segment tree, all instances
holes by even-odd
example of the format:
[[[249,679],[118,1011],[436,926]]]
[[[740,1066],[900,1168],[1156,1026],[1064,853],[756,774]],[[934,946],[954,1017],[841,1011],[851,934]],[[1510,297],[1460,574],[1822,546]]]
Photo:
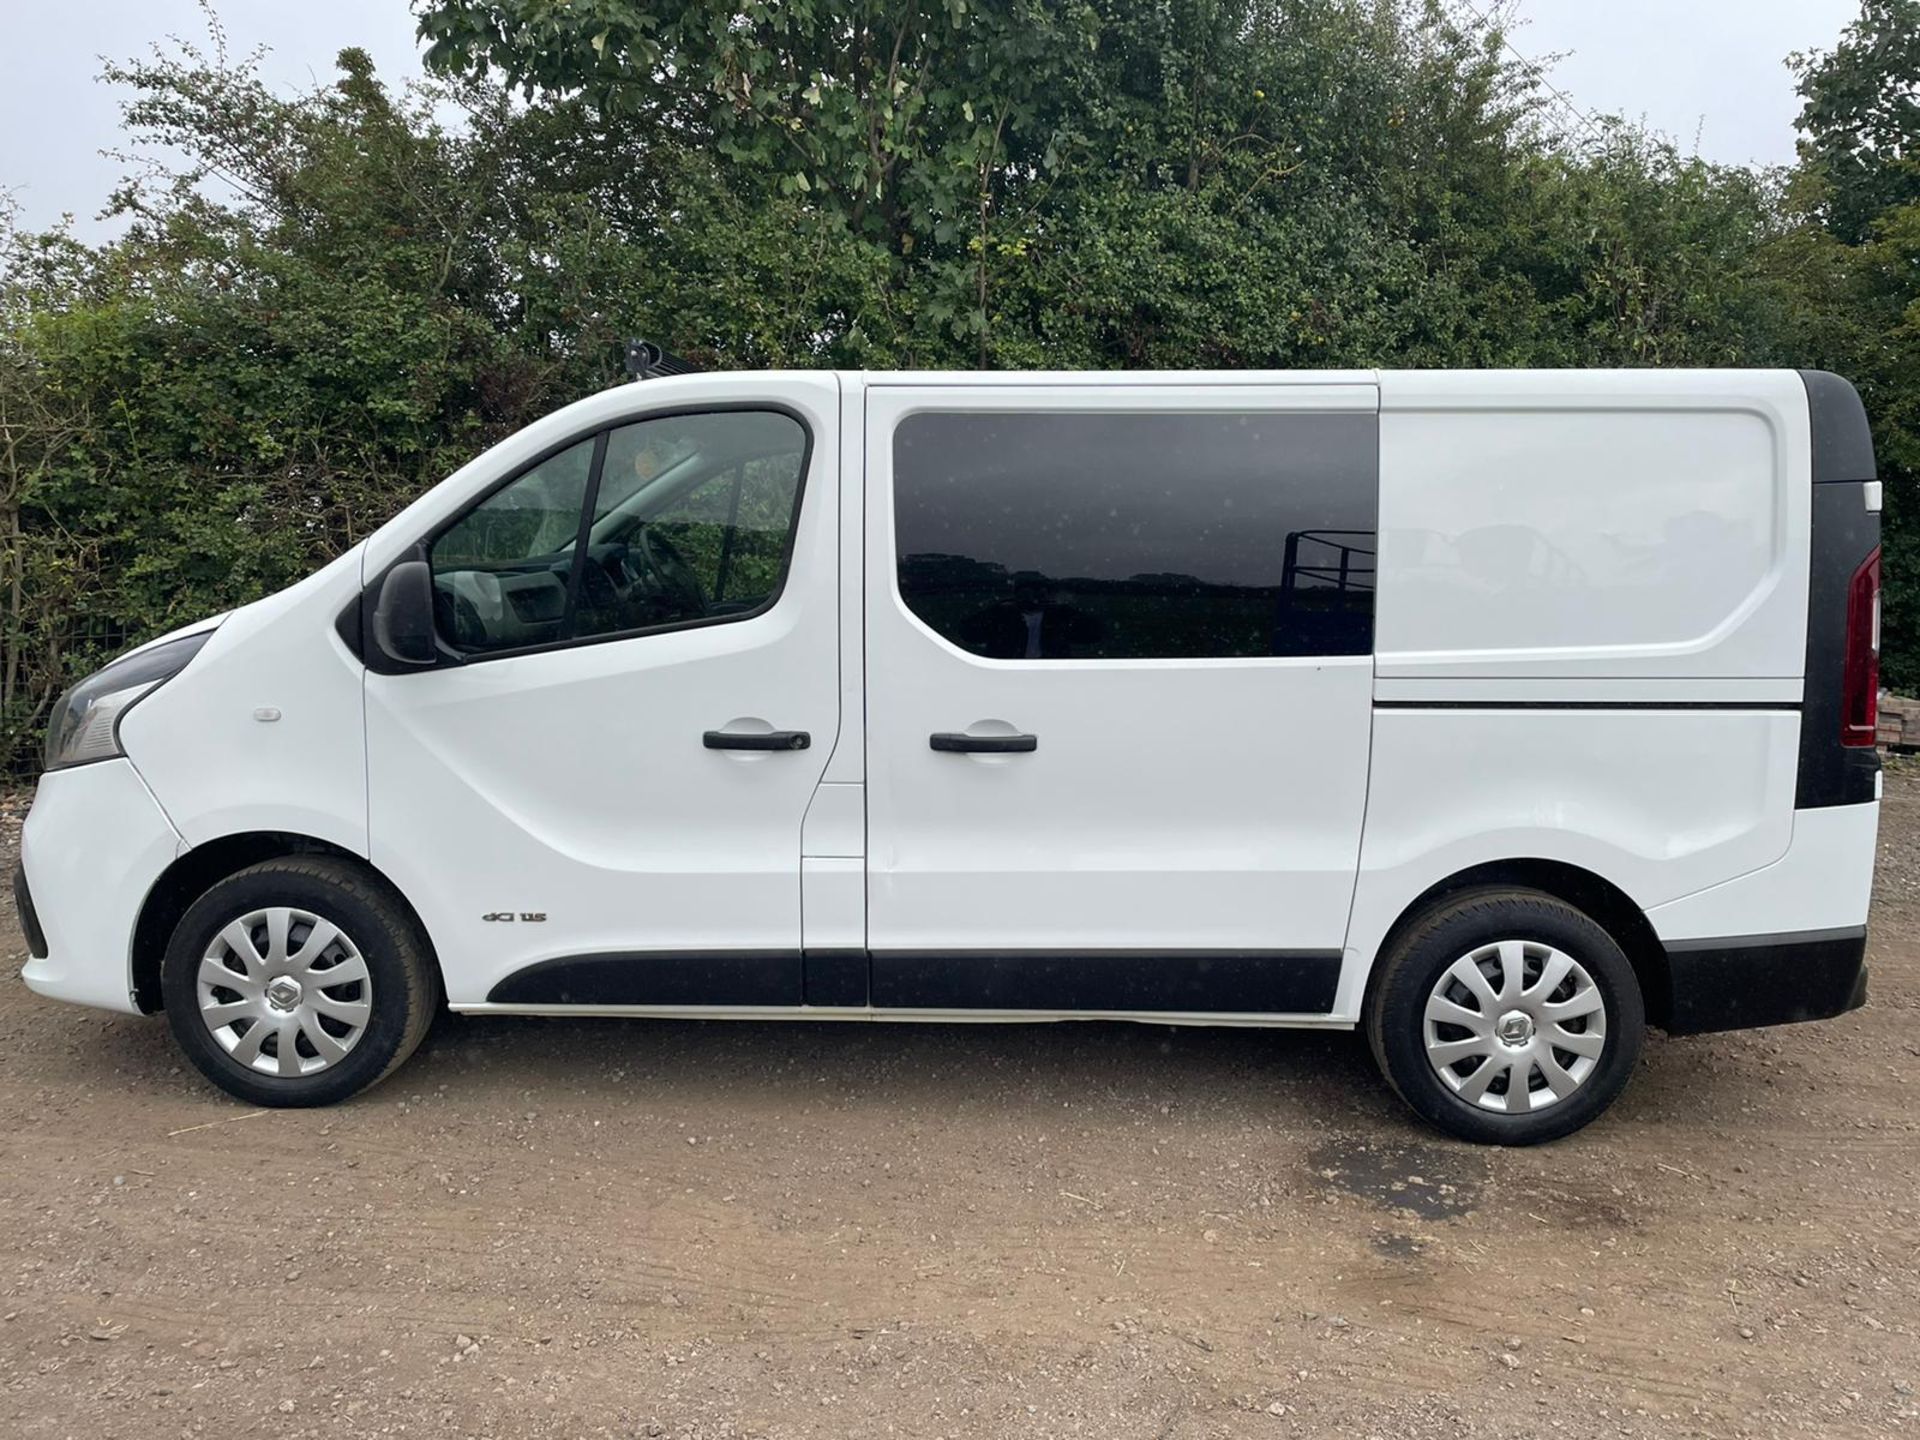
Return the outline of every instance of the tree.
[[[1804,105],[1799,120],[1802,165],[1818,182],[1816,213],[1836,240],[1848,245],[1864,244],[1884,215],[1920,200],[1920,9],[1920,0],[1862,0],[1861,12],[1832,51],[1793,57]]]
[[[972,207],[971,175],[981,162],[1049,169],[1052,101],[1075,51],[1084,49],[1094,33],[1095,9],[1083,0],[907,0],[752,0],[747,5],[699,0],[644,3],[640,0],[430,0],[420,11],[429,64],[449,74],[479,77],[497,69],[529,96],[580,93],[613,117],[714,142],[727,159],[767,176],[783,194],[816,194],[856,231],[894,242],[933,232],[952,239]]]
[[[1920,686],[1920,531],[1912,483],[1920,474],[1920,152],[1920,0],[1863,0],[1861,13],[1831,52],[1796,57],[1802,98],[1800,164],[1786,198],[1801,223],[1784,251],[1812,318],[1810,355],[1816,362],[1849,375],[1859,386],[1874,424],[1878,460],[1885,479],[1883,643],[1885,680],[1896,689]]]

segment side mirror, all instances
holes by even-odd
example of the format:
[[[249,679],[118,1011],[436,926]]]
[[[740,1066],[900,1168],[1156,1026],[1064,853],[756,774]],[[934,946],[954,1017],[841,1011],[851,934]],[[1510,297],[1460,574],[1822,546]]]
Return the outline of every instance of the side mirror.
[[[370,630],[371,648],[388,673],[437,665],[439,657],[434,631],[434,603],[432,574],[427,560],[415,559],[397,563],[384,574],[372,612]]]

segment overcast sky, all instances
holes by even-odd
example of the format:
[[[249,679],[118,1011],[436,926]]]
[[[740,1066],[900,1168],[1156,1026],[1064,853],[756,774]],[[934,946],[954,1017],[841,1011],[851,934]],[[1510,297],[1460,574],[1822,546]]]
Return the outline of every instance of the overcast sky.
[[[1530,59],[1558,55],[1551,78],[1580,108],[1638,119],[1712,160],[1733,163],[1788,163],[1794,158],[1792,123],[1800,108],[1784,58],[1793,51],[1830,48],[1860,0],[1518,0],[1513,45]],[[99,152],[121,146],[117,93],[96,80],[102,55],[127,58],[172,34],[206,46],[206,24],[194,0],[10,0],[6,44],[0,48],[0,190],[11,191],[29,227],[49,226],[69,211],[83,237],[104,233],[94,219],[125,167]],[[420,73],[407,0],[300,0],[218,0],[231,55],[269,45],[265,73],[276,85],[309,86],[330,79],[334,54],[345,45],[362,45],[389,79]],[[1491,0],[1471,0],[1483,12]]]

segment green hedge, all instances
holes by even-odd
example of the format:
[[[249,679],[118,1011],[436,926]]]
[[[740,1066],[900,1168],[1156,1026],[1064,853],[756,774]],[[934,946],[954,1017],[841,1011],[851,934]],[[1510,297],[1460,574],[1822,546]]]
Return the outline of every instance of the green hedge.
[[[421,8],[442,82],[396,96],[349,50],[334,84],[310,94],[273,94],[252,71],[179,48],[116,69],[130,142],[164,141],[187,166],[121,192],[122,237],[91,246],[62,231],[0,238],[0,766],[29,772],[52,695],[127,643],[283,586],[346,548],[460,463],[538,415],[620,378],[620,339],[640,333],[714,366],[1155,367],[1822,365],[1858,379],[1874,416],[1889,480],[1885,674],[1897,686],[1920,682],[1920,621],[1905,478],[1916,468],[1920,175],[1883,141],[1913,86],[1920,0],[1873,0],[1835,52],[1803,62],[1804,160],[1790,175],[1710,166],[1630,127],[1577,122],[1468,14],[1410,0],[1107,0],[1001,6],[801,0],[783,6],[438,0]]]

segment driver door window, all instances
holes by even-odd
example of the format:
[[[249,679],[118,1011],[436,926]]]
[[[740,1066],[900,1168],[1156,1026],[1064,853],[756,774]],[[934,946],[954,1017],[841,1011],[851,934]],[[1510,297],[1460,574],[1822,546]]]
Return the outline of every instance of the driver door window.
[[[788,414],[740,411],[661,417],[619,427],[550,458],[497,490],[439,536],[430,550],[440,631],[447,643],[470,656],[747,618],[773,605],[784,585],[808,448],[806,430]]]
[[[648,534],[685,561],[699,583],[708,615],[750,614],[766,606],[782,586],[799,474],[799,454],[778,453],[760,458],[747,459],[705,481],[662,510],[648,524]]]

